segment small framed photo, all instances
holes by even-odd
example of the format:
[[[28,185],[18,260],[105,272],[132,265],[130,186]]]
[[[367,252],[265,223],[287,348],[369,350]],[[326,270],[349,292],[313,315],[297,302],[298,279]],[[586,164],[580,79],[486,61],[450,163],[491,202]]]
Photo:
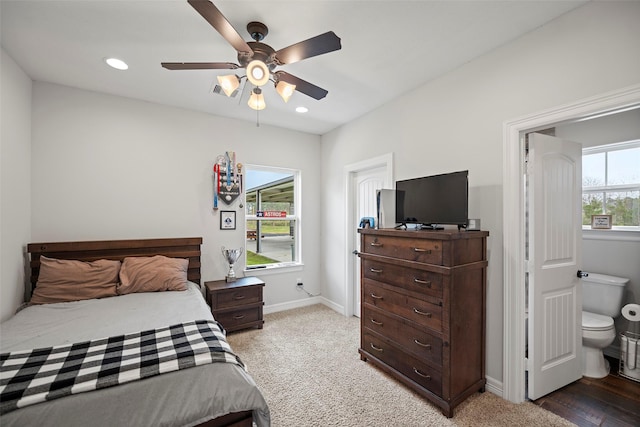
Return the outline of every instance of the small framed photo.
[[[220,230],[236,230],[236,211],[220,211]]]
[[[591,229],[612,229],[612,215],[591,215]]]

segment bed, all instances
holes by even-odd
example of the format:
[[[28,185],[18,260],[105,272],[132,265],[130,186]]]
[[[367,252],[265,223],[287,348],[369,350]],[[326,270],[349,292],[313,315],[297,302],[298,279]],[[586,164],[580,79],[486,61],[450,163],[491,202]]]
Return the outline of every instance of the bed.
[[[197,335],[198,343],[214,341],[223,349],[216,353],[200,343],[188,348],[191,364],[181,361],[165,361],[156,355],[157,372],[143,378],[144,364],[126,374],[115,375],[116,382],[101,386],[100,379],[83,383],[92,385],[85,389],[76,383],[58,398],[47,397],[36,403],[22,402],[7,410],[8,398],[4,399],[0,422],[4,427],[29,425],[102,426],[124,425],[147,426],[205,426],[270,426],[269,409],[260,391],[242,363],[232,352],[203,298],[200,288],[200,252],[201,238],[171,238],[109,241],[36,243],[27,245],[30,256],[30,282],[34,290],[39,281],[41,265],[58,260],[73,260],[85,263],[119,261],[124,272],[125,260],[148,260],[165,257],[172,261],[184,261],[187,279],[186,290],[168,290],[161,292],[133,292],[121,295],[67,302],[29,305],[1,324],[0,347],[4,365],[23,354],[34,355],[33,349],[48,349],[49,353],[80,347],[100,351],[130,337],[165,337],[177,330],[184,336]],[[148,350],[141,345],[139,353],[147,357]],[[159,354],[163,344],[159,338],[156,344]],[[121,355],[134,352],[127,346]],[[206,362],[192,362],[209,357]]]

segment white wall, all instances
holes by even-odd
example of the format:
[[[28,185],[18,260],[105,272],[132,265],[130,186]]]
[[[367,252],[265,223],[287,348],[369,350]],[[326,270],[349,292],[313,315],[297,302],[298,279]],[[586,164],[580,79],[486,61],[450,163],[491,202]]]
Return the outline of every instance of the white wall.
[[[13,60],[1,48],[0,69],[0,90],[1,94],[0,119],[1,134],[0,140],[0,284],[0,321],[9,318],[23,300],[26,293],[24,253],[30,238],[30,199],[31,107],[32,81]]]
[[[229,149],[235,151],[239,163],[301,169],[303,188],[302,208],[304,212],[302,228],[304,263],[302,271],[271,275],[255,274],[267,282],[264,298],[266,306],[308,298],[296,288],[296,277],[303,277],[306,288],[315,293],[320,291],[319,210],[316,196],[320,190],[320,137],[253,123],[225,119],[201,113],[51,84],[35,82],[33,89],[32,188],[32,241],[61,241],[202,236],[202,280],[223,280],[228,267],[221,256],[220,246],[239,247],[244,245],[244,213],[237,202],[230,207],[220,204],[221,209],[237,211],[237,230],[219,230],[219,215],[212,210],[212,169],[215,158]],[[241,275],[245,260],[244,255],[236,267],[236,274]]]
[[[324,296],[344,305],[345,237],[344,217],[332,214],[344,210],[344,166],[393,151],[397,179],[468,169],[470,174],[470,217],[481,218],[483,228],[490,231],[487,303],[487,376],[498,383],[502,381],[503,323],[502,187],[503,123],[511,119],[637,83],[640,78],[640,38],[640,3],[590,3],[517,40],[491,52],[436,80],[405,95],[369,114],[324,136],[322,146],[323,265],[322,278]]]

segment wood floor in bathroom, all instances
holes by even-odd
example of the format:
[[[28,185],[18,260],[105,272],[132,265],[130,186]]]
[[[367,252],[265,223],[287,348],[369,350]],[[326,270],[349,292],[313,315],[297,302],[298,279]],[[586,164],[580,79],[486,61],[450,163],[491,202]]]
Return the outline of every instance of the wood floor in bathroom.
[[[608,358],[611,366],[611,374],[602,379],[583,378],[533,402],[581,427],[606,426],[614,427],[640,426],[640,382],[633,381],[618,375],[619,360]]]

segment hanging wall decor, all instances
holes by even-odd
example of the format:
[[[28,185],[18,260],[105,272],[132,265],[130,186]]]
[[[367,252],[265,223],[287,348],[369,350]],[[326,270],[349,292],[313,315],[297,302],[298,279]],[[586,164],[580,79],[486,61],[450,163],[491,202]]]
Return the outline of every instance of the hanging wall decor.
[[[228,151],[223,155],[218,156],[213,166],[214,184],[213,209],[218,209],[218,202],[221,201],[227,205],[231,205],[242,193],[242,164],[236,162],[236,157],[235,152]]]

